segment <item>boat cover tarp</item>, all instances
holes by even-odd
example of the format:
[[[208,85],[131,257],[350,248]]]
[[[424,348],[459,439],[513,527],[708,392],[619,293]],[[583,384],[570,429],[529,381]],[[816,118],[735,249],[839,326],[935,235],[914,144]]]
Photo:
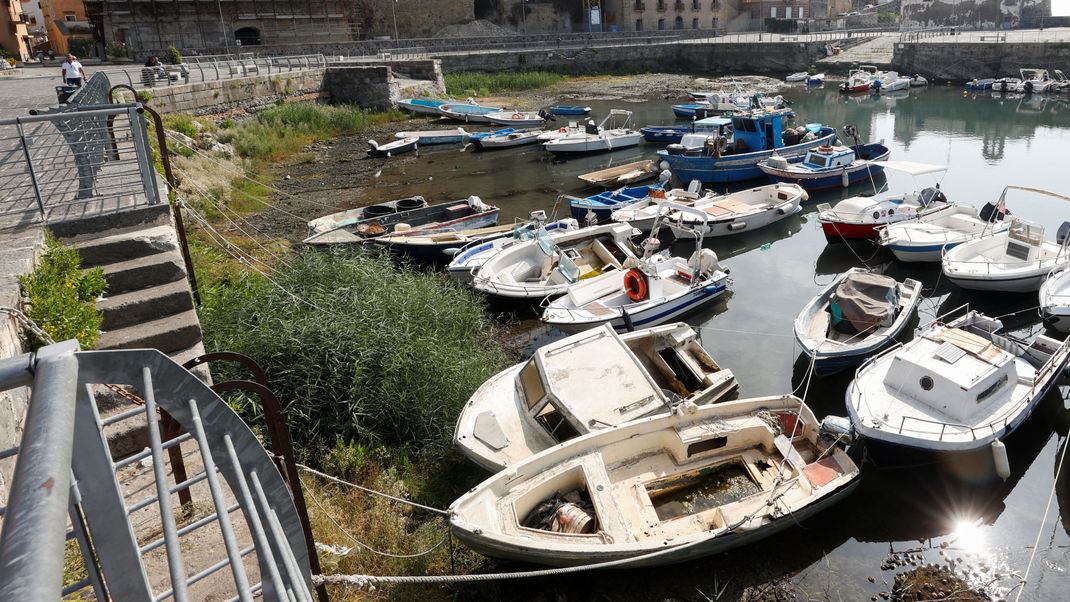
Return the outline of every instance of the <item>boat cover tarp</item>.
[[[835,300],[843,315],[859,333],[865,332],[878,326],[894,313],[895,307],[894,300],[897,282],[893,279],[886,276],[868,273],[852,273],[847,276],[836,289]]]

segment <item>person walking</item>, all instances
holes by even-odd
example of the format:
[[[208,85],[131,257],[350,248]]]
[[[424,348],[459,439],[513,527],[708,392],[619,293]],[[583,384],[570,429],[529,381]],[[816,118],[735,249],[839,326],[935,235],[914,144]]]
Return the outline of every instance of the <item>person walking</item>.
[[[68,85],[80,87],[85,79],[85,72],[83,66],[78,60],[76,56],[72,54],[67,54],[67,60],[61,65],[61,72],[64,82]]]

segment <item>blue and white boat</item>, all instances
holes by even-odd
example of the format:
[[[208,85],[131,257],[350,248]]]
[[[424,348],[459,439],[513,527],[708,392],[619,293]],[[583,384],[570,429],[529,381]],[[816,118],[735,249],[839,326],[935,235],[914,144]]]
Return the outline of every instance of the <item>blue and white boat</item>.
[[[845,187],[869,179],[883,172],[883,166],[873,162],[886,160],[891,151],[881,143],[847,146],[822,146],[810,150],[803,161],[799,163],[791,163],[775,152],[769,159],[759,162],[759,167],[771,182],[785,182],[798,184],[809,191]]]
[[[943,211],[888,225],[878,229],[879,236],[878,244],[891,250],[898,260],[905,262],[940,262],[944,251],[979,238],[1005,233],[1012,221],[1004,219],[1008,213],[1005,207],[989,202],[980,210],[971,205],[957,204]]]
[[[418,146],[424,146],[450,144],[461,144],[470,134],[461,127],[449,129],[399,132],[394,136],[399,139],[418,138]]]
[[[806,80],[806,86],[819,86],[823,85],[826,76],[825,73],[820,73],[818,74],[810,75]]]
[[[555,115],[562,116],[580,116],[589,114],[593,110],[589,107],[561,105],[558,105],[550,107],[549,112]]]
[[[685,126],[645,126],[639,130],[646,142],[664,144],[679,143],[685,134],[690,132],[692,128]]]
[[[466,103],[449,103],[438,106],[438,109],[441,114],[456,120],[473,123],[491,123],[486,117],[487,114],[503,111],[503,107],[483,106],[470,102]]]
[[[812,359],[815,374],[826,375],[857,366],[868,357],[891,345],[902,334],[915,311],[921,298],[922,282],[909,278],[901,283],[887,276],[875,274],[864,268],[852,268],[831,283],[808,303],[794,320],[794,334],[804,353]]]
[[[979,79],[975,78],[965,84],[965,89],[971,91],[980,91],[992,89],[994,84],[997,80],[994,78],[981,78]]]
[[[611,221],[611,216],[613,211],[646,199],[650,194],[656,194],[662,191],[661,185],[626,187],[616,190],[603,192],[584,198],[569,197],[570,215],[582,223],[607,223]],[[589,219],[593,213],[593,219]]]
[[[578,229],[578,223],[576,219],[566,218],[546,223],[546,213],[540,210],[532,213],[529,221],[514,226],[512,230],[501,236],[496,238],[466,245],[456,250],[446,271],[450,276],[462,282],[471,283],[473,276],[486,261],[502,250],[514,244],[532,239],[540,229],[549,232],[566,231]]]
[[[742,181],[765,176],[757,163],[769,158],[775,152],[790,162],[801,161],[811,149],[834,144],[837,138],[836,129],[819,125],[816,133],[803,127],[793,128],[785,127],[785,121],[789,116],[790,110],[757,109],[731,116],[732,140],[722,135],[708,141],[708,135],[698,136],[698,127],[695,136],[697,145],[689,148],[689,136],[685,136],[681,145],[671,145],[666,149],[658,151],[658,155],[682,182],[697,180],[705,184],[712,183],[716,184]]]
[[[671,110],[677,118],[688,119],[698,117],[706,117],[707,110],[712,114],[719,114],[722,112],[713,110],[709,103],[698,102],[696,103],[685,103],[672,105]],[[700,111],[703,114],[699,115]]]
[[[431,115],[442,115],[438,107],[451,101],[447,100],[424,98],[410,98],[397,101],[397,107],[413,113]]]
[[[662,200],[659,204],[659,216],[650,235],[643,243],[643,256],[627,272],[611,271],[572,284],[564,295],[547,303],[541,320],[566,332],[576,332],[606,324],[619,331],[657,326],[712,303],[725,292],[731,283],[727,271],[720,266],[717,256],[711,249],[702,249],[702,234],[696,233],[696,249],[689,258],[671,256],[667,250],[659,252],[658,230],[667,215],[688,211],[699,221],[706,219],[704,212]]]

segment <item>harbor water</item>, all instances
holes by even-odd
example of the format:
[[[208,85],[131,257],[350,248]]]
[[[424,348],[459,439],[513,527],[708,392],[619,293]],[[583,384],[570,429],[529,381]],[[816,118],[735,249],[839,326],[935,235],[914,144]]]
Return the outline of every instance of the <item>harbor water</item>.
[[[784,88],[800,124],[820,122],[842,130],[845,124],[856,124],[862,142],[882,142],[892,150],[890,159],[949,165],[947,172],[916,177],[895,173],[847,190],[813,193],[801,212],[764,229],[706,241],[731,271],[732,290],[710,309],[684,318],[701,333],[703,345],[720,364],[736,373],[743,397],[798,391],[819,416],[845,415],[844,396],[850,373],[805,382],[809,362],[792,339],[792,322],[805,303],[840,272],[855,266],[867,266],[899,279],[910,277],[924,282],[924,299],[912,327],[966,305],[1002,319],[1009,329],[1022,335],[1041,331],[1036,295],[962,291],[941,278],[939,264],[902,264],[873,244],[829,245],[816,222],[816,205],[886,186],[893,190],[917,190],[938,184],[950,200],[977,205],[997,201],[1006,184],[1018,184],[1070,194],[1070,100],[985,93],[964,95],[960,88],[937,86],[872,96],[843,97],[831,84],[824,89]],[[1063,397],[1069,391],[1065,382],[1007,443],[1013,475],[1004,483],[992,484],[985,460],[973,467],[951,466],[929,456],[892,464],[867,462],[859,489],[839,506],[770,540],[730,553],[687,564],[653,570],[608,572],[499,585],[494,595],[525,600],[531,591],[562,592],[569,599],[711,599],[724,584],[777,587],[806,599],[868,600],[890,590],[895,574],[925,563],[943,564],[996,599],[1051,601],[1070,599],[1070,466],[1056,474],[1070,419]],[[368,202],[419,194],[433,202],[476,195],[502,208],[502,221],[522,218],[535,209],[551,210],[560,195],[584,196],[594,193],[576,178],[580,174],[657,155],[655,145],[560,161],[535,146],[481,153],[450,147],[420,149],[420,160],[386,164]],[[1029,193],[1011,191],[1007,205],[1012,213],[1042,224],[1051,240],[1062,221],[1070,221],[1070,204]],[[632,126],[674,123],[670,105],[683,99],[655,99],[643,102],[579,101],[592,107],[596,121],[613,107],[633,110]],[[536,308],[516,310],[524,345],[533,346],[565,335],[538,324]],[[690,254],[694,244],[682,240],[672,247],[680,254]],[[733,189],[765,184],[754,180]],[[564,202],[557,215],[568,214]]]

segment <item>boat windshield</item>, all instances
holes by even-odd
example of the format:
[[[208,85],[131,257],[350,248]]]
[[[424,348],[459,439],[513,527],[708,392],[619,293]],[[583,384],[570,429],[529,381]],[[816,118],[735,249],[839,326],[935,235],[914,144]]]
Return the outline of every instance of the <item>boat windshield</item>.
[[[526,241],[531,239],[535,234],[530,229],[523,226],[518,226],[513,229],[513,239],[520,241]]]
[[[536,362],[532,358],[521,370],[519,376],[519,383],[529,410],[535,408],[545,395],[545,387],[538,369]]]
[[[539,249],[547,256],[552,256],[556,249],[556,244],[545,229],[540,229],[536,234],[536,243]]]
[[[807,161],[809,163],[816,166],[821,167],[826,167],[827,158],[825,156],[816,154],[811,154]]]
[[[570,258],[566,255],[562,254],[559,260],[559,269],[562,275],[568,282],[573,283],[579,280],[579,266]]]

